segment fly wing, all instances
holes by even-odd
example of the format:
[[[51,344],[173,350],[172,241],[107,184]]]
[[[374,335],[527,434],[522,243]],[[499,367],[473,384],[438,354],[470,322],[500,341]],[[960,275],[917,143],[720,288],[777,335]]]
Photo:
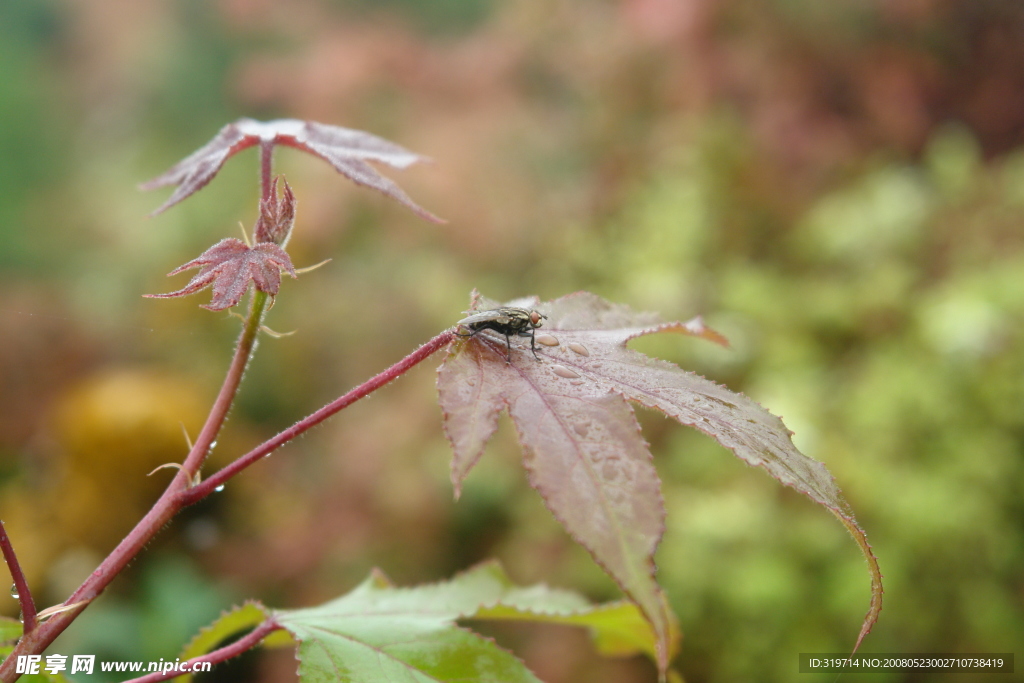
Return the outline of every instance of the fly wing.
[[[500,325],[506,325],[511,322],[511,318],[498,308],[494,310],[480,311],[475,312],[471,311],[464,311],[464,313],[471,313],[467,317],[457,322],[458,325],[469,325],[490,322],[496,323]]]

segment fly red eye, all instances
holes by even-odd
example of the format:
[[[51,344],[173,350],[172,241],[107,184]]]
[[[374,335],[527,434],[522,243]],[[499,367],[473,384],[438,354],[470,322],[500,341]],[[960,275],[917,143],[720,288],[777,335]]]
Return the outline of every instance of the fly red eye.
[[[536,311],[532,311],[530,314],[530,321],[532,325],[536,326],[540,323],[541,315]]]

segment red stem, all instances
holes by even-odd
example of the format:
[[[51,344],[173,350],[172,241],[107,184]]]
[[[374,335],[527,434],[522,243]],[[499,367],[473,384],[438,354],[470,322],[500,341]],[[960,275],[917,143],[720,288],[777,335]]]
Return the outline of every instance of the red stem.
[[[236,395],[246,367],[256,346],[256,339],[267,297],[265,293],[254,291],[250,312],[240,337],[225,380],[203,427],[183,465],[183,470],[178,474],[187,488],[192,479],[199,470],[210,451]]]
[[[205,424],[179,472],[159,499],[135,527],[64,603],[76,607],[59,613],[42,623],[37,623],[35,609],[30,597],[22,605],[25,621],[24,635],[0,666],[0,681],[11,682],[19,677],[15,667],[19,655],[41,653],[61,634],[88,605],[182,508],[203,498],[236,474],[283,444],[404,373],[451,341],[453,332],[448,330],[432,339],[400,362],[284,431],[197,485],[192,484],[227,416],[254,348],[267,300],[266,293],[255,291],[248,316],[224,382]],[[223,661],[255,645],[268,633],[281,627],[269,620],[247,636],[226,647],[192,661]],[[263,143],[261,147],[261,196],[265,199],[270,197],[273,144]],[[21,573],[5,532],[2,552],[12,568],[12,575]],[[136,683],[164,680],[181,674],[169,672],[136,679]],[[23,575],[18,595],[30,596]]]
[[[0,522],[0,549],[9,569],[17,592],[22,614],[23,632],[28,633],[34,630],[37,626],[36,615],[36,607],[29,586],[21,568],[12,544],[1,519]]]
[[[244,469],[268,455],[280,446],[332,416],[349,405],[390,382],[430,356],[451,341],[453,334],[452,330],[447,330],[427,342],[399,362],[268,440],[190,489],[181,492],[179,498],[185,506],[194,503],[206,496]]]
[[[180,494],[189,488],[222,425],[235,395],[254,346],[268,295],[258,291],[254,293],[248,319],[238,342],[232,362],[218,396],[197,441],[183,464],[183,469],[175,477],[155,504],[118,545],[63,604],[67,605],[82,603],[73,609],[55,615],[31,631],[27,629],[11,654],[0,665],[0,681],[14,681],[18,676],[14,664],[19,654],[39,654],[54,641],[141,550],[184,506]]]
[[[261,169],[260,173],[261,191],[261,199],[265,201],[271,198],[272,186],[272,163],[274,144],[273,140],[262,140],[260,146],[260,161]]]
[[[400,376],[450,342],[453,336],[452,330],[446,330],[391,367],[280,433],[197,485],[189,487],[190,477],[180,473],[153,507],[116,548],[64,604],[83,603],[74,609],[54,615],[31,632],[26,632],[13,651],[0,665],[0,681],[13,681],[18,677],[14,665],[19,654],[34,654],[42,652],[114,578],[180,509],[203,498],[232,477],[285,443],[328,418],[344,408]],[[201,463],[207,449],[197,444],[186,460],[187,467],[200,452],[197,465]],[[225,388],[234,375],[230,370]],[[239,375],[245,366],[242,362],[238,367]],[[251,326],[253,315],[245,328]]]
[[[237,656],[254,647],[268,635],[273,632],[284,628],[269,618],[248,634],[226,646],[197,657],[187,660],[182,666],[191,670],[195,664],[205,662],[220,663]],[[126,681],[123,683],[154,683],[183,675],[183,671],[180,669],[176,671],[158,672]]]
[[[75,608],[57,614],[30,630],[26,626],[24,634],[13,651],[0,665],[0,681],[15,681],[19,676],[14,666],[19,654],[39,654],[54,641],[141,550],[177,513],[186,503],[181,493],[188,490],[212,447],[236,395],[245,370],[256,344],[256,339],[268,299],[266,293],[254,290],[249,313],[223,384],[204,425],[181,469],[146,515],[63,604],[68,605],[79,603]],[[261,191],[263,196],[269,196],[272,146],[264,144],[261,148]]]

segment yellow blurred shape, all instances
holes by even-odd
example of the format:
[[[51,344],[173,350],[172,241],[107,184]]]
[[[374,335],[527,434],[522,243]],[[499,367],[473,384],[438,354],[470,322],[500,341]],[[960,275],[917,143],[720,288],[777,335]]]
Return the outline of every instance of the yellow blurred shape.
[[[40,462],[32,463],[35,472],[8,487],[0,497],[4,519],[9,522],[16,548],[31,584],[41,587],[40,582],[62,585],[85,578],[54,576],[64,557],[76,553],[104,557],[146,512],[167,484],[174,471],[146,475],[162,464],[182,461],[189,450],[181,426],[194,436],[205,418],[207,393],[189,382],[149,370],[112,369],[96,375],[69,389],[54,404],[39,443],[43,444],[33,456]]]

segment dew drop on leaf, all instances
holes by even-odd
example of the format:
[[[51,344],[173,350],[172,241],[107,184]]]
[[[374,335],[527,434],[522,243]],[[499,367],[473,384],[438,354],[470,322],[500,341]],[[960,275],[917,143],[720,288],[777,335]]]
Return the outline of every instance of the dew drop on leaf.
[[[590,354],[589,350],[583,345],[577,342],[571,342],[568,346],[571,350],[580,355],[585,356],[589,356]]]
[[[559,340],[555,337],[549,334],[540,334],[535,337],[536,343],[552,347],[559,345]]]
[[[15,599],[19,599],[20,598],[20,594],[18,592],[17,586],[13,583],[10,590],[11,597]]]
[[[215,487],[214,491],[217,492],[222,492],[225,488],[225,486],[226,485],[222,484]]]
[[[555,374],[561,377],[571,379],[578,378],[579,374],[570,369],[560,365],[553,365],[552,370]]]

